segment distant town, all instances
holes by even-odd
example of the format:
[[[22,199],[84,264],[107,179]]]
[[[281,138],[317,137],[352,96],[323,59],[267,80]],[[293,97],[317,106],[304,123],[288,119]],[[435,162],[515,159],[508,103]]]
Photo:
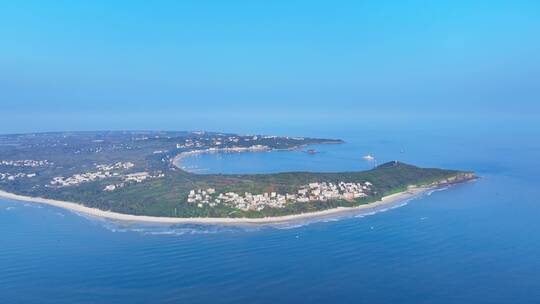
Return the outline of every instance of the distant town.
[[[316,182],[308,185],[301,186],[296,193],[288,193],[282,194],[274,192],[258,194],[254,194],[247,192],[241,195],[234,192],[220,193],[216,193],[216,189],[210,188],[205,190],[199,189],[190,191],[187,202],[195,204],[201,209],[205,204],[214,207],[219,204],[226,204],[231,207],[246,211],[251,210],[260,211],[266,208],[284,208],[286,204],[295,203],[304,203],[312,201],[344,200],[351,201],[368,196],[371,191],[371,182],[357,183],[349,183],[341,182],[336,184],[323,182],[321,183]]]

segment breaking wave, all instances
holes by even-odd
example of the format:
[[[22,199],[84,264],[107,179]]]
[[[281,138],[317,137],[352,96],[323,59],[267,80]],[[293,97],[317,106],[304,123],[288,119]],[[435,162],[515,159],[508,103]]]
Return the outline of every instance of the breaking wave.
[[[174,236],[207,234],[228,233],[237,233],[260,230],[256,227],[231,226],[219,225],[207,225],[191,224],[169,225],[152,225],[135,223],[137,224],[127,224],[108,221],[102,225],[111,232],[134,232],[146,235],[170,235]]]

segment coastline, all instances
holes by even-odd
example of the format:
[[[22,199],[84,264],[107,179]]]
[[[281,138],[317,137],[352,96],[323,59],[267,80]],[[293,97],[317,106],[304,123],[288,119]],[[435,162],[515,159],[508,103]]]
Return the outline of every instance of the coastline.
[[[372,208],[405,200],[421,195],[427,191],[439,188],[438,186],[426,186],[424,187],[410,187],[405,191],[385,196],[381,200],[371,203],[354,207],[339,207],[326,210],[297,214],[273,217],[257,218],[183,218],[134,215],[102,210],[95,208],[87,207],[77,203],[43,198],[18,195],[0,190],[0,198],[3,198],[17,201],[43,204],[61,208],[74,212],[106,219],[118,221],[163,224],[266,224],[290,222],[296,220],[317,218],[335,214],[352,212],[360,210]]]
[[[211,149],[197,150],[181,152],[171,159],[172,165],[179,169],[191,173],[195,173],[185,168],[181,167],[181,160],[187,157],[204,154],[219,153],[230,153],[253,152],[267,152],[274,151],[270,148],[266,147],[255,147],[257,148],[249,147],[244,148],[231,148]]]
[[[204,154],[223,153],[234,153],[257,152],[267,152],[286,151],[290,151],[297,150],[310,145],[308,144],[302,144],[297,146],[289,148],[278,149],[265,146],[238,147],[236,148],[215,148],[200,150],[185,151],[178,154],[170,160],[172,164],[177,168],[184,171],[191,173],[196,173],[181,166],[181,160],[187,157]],[[341,144],[344,142],[340,140],[338,141],[329,141],[318,143],[321,144]]]

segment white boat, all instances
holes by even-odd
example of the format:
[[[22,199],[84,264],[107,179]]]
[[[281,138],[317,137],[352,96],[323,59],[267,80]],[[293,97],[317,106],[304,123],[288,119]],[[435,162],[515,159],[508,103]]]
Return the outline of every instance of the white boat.
[[[364,156],[363,155],[363,159],[369,161],[374,161],[375,159],[375,157],[369,154]]]

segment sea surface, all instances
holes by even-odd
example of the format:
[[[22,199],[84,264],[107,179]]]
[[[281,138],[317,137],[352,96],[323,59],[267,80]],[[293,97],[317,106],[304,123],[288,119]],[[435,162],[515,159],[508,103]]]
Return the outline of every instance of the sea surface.
[[[329,124],[286,127],[264,130],[269,134],[344,138],[346,144],[313,146],[319,153],[312,155],[299,151],[199,155],[182,160],[183,166],[199,173],[259,173],[289,171],[335,171],[367,169],[385,161],[398,160],[422,166],[472,170],[481,176],[479,180],[428,193],[420,197],[383,208],[313,221],[303,221],[274,226],[130,225],[90,218],[57,208],[0,199],[0,303],[430,303],[540,303],[540,157],[539,123],[532,121],[418,121],[413,122]],[[367,162],[361,158],[368,153],[375,156],[377,162]]]

